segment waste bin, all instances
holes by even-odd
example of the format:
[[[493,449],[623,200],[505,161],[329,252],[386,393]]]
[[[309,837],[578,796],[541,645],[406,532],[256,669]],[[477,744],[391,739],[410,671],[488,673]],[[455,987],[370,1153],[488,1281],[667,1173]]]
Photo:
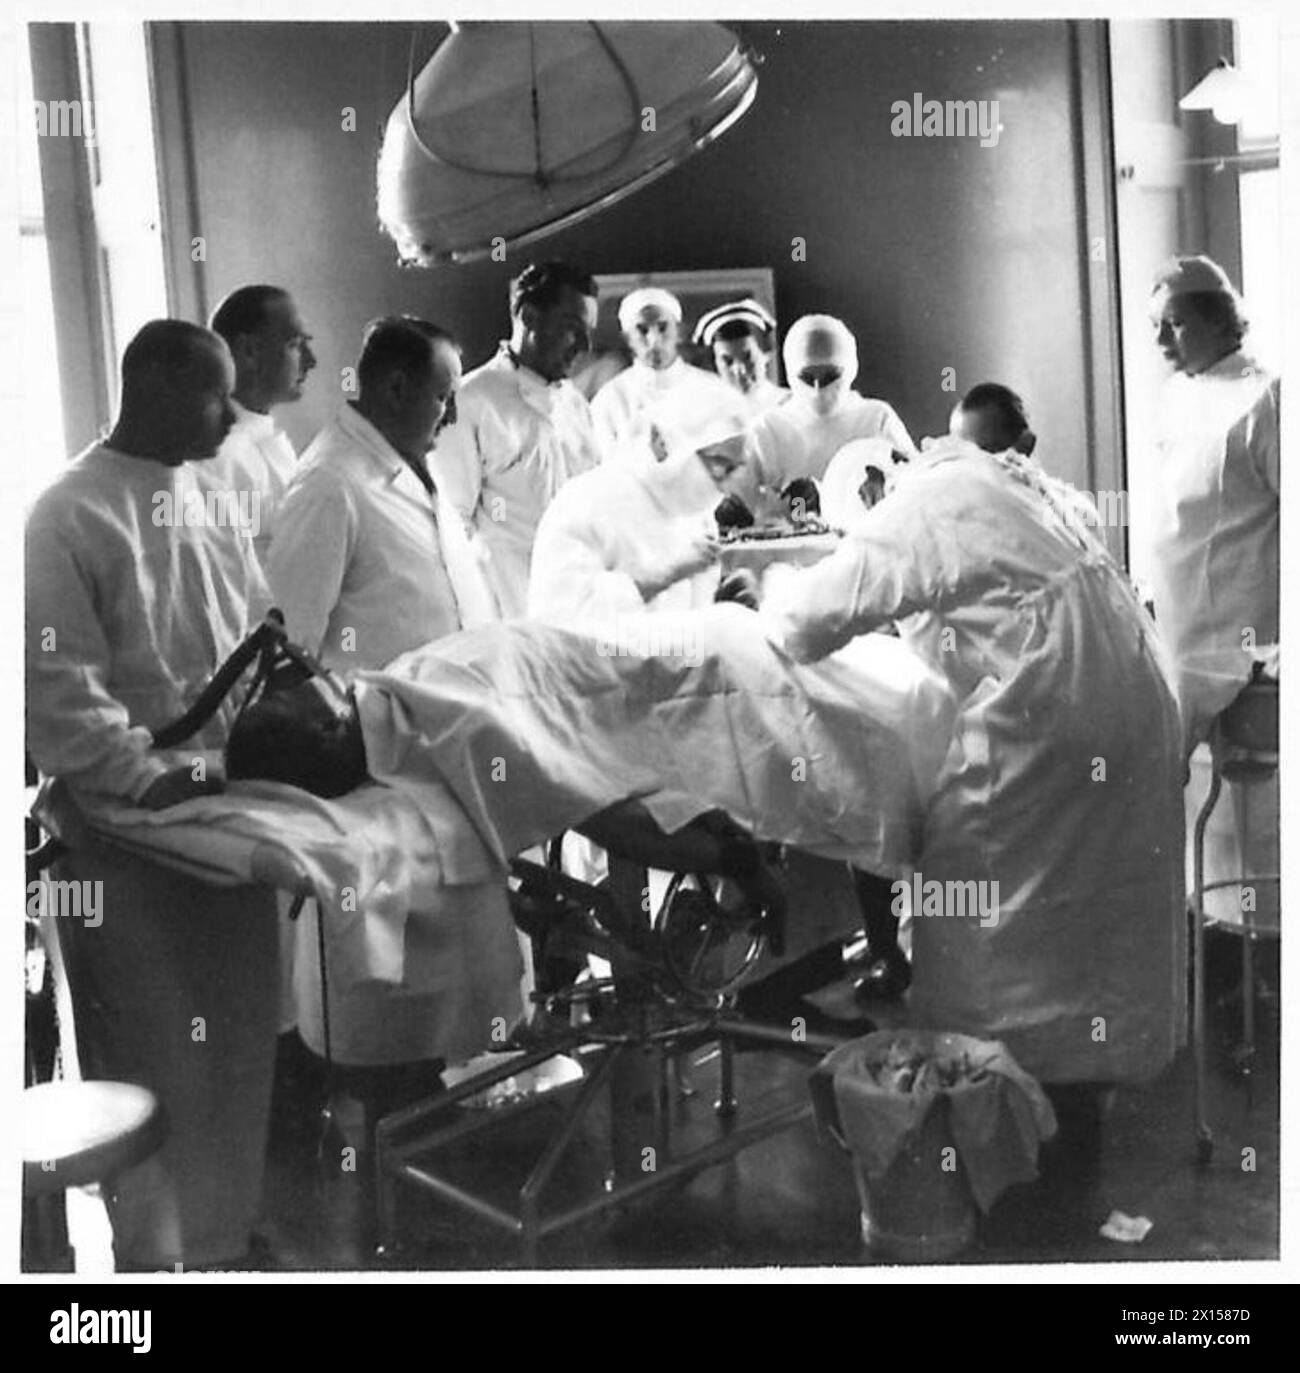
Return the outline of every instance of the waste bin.
[[[878,1255],[909,1263],[941,1262],[957,1256],[974,1241],[979,1210],[987,1211],[1006,1185],[1036,1178],[1038,1144],[1056,1132],[1052,1109],[1038,1084],[1018,1066],[1002,1044],[956,1034],[891,1029],[845,1043],[824,1058],[811,1075],[810,1088],[819,1124],[852,1155],[864,1239]]]

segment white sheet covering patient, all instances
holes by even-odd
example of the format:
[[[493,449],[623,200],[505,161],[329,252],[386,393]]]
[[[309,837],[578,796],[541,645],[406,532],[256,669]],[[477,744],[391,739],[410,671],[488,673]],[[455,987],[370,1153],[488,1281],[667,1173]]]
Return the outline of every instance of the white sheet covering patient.
[[[946,734],[951,727],[950,699],[921,665],[882,694],[882,709],[865,708],[859,684],[838,666],[802,667],[765,639],[754,613],[732,604],[655,619],[666,639],[695,643],[697,654],[613,655],[592,635],[531,622],[486,626],[438,641],[397,659],[385,672],[359,674],[357,692],[370,775],[420,801],[429,785],[445,814],[445,789],[454,794],[478,842],[501,862],[624,798],[638,797],[665,830],[672,831],[708,809],[722,809],[761,839],[786,842],[812,853],[892,876],[910,872],[923,812],[905,734]],[[908,652],[894,642],[901,664]]]
[[[685,613],[711,604],[718,582],[716,525],[712,514],[738,464],[745,435],[734,423],[721,418],[657,464],[611,463],[568,484],[541,520],[535,552],[529,605],[532,617],[598,637],[606,651],[652,645],[691,655],[717,646],[709,638],[715,621],[695,619]],[[804,669],[804,679],[839,703],[855,698],[861,712],[894,732],[905,743],[919,793],[926,794],[938,771],[953,706],[945,681],[898,640],[874,634],[855,641],[831,659]]]

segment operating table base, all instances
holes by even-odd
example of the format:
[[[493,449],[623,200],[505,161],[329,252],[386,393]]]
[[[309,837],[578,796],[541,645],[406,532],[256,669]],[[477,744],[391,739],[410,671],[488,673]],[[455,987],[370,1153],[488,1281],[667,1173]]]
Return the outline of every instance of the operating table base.
[[[618,1210],[734,1157],[743,1150],[812,1116],[811,1100],[805,1093],[751,1120],[744,1119],[734,1094],[734,1055],[738,1042],[821,1056],[840,1041],[816,1034],[796,1041],[790,1030],[745,1021],[724,1013],[685,1023],[655,1028],[648,1017],[622,1034],[597,1036],[589,1029],[575,1030],[520,1056],[513,1055],[443,1094],[378,1122],[376,1148],[381,1252],[393,1253],[397,1238],[399,1184],[416,1187],[521,1239],[524,1263],[536,1267],[540,1241],[563,1229]],[[490,1135],[506,1122],[557,1098],[553,1092],[495,1108],[475,1109],[464,1104],[490,1087],[561,1055],[579,1055],[584,1078],[559,1091],[569,1094],[562,1118],[516,1194],[514,1206],[504,1206],[455,1181],[442,1167],[449,1146],[474,1139],[486,1149]],[[720,1092],[714,1107],[722,1131],[713,1141],[679,1156],[674,1149],[673,1071],[683,1054],[715,1042],[719,1045]],[[542,1205],[558,1166],[602,1095],[608,1099],[610,1130],[607,1172],[590,1195],[547,1212]]]

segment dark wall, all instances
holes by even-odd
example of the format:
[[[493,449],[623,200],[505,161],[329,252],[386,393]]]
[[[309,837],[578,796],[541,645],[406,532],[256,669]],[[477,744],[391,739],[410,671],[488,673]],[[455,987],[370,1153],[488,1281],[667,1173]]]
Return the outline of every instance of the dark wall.
[[[425,313],[459,332],[470,364],[483,360],[507,331],[506,282],[528,255],[571,256],[598,272],[773,266],[782,325],[813,309],[841,315],[860,338],[862,390],[891,400],[915,435],[942,431],[955,396],[942,385],[949,367],[960,391],[981,379],[1000,379],[1024,391],[1043,442],[1042,456],[1060,474],[1087,481],[1085,333],[1079,147],[1094,131],[1079,129],[1070,24],[1055,22],[738,24],[733,27],[764,57],[757,100],[749,114],[714,146],[629,200],[509,261],[425,271],[401,269],[375,220],[374,179],[379,130],[404,86],[409,24],[185,24],[179,46],[192,121],[195,219],[208,251],[202,284],[208,308],[231,287],[253,280],[279,281],[295,291],[319,346],[322,367],[304,400],[283,418],[302,442],[337,404],[339,370],[352,361],[363,323],[373,315],[399,309]],[[995,148],[966,139],[893,137],[891,104],[918,92],[930,99],[999,100],[1002,132]],[[421,53],[429,52],[440,31],[433,24],[420,31]],[[341,109],[357,109],[357,133],[341,131]],[[793,238],[806,239],[806,262],[792,261]]]

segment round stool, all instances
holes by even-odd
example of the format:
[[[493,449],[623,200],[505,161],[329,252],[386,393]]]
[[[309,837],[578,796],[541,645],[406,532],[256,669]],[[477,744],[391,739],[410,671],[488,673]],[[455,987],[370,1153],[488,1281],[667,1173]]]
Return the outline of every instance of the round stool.
[[[23,1192],[31,1207],[29,1270],[48,1271],[66,1261],[68,1247],[63,1228],[63,1195],[67,1189],[107,1182],[123,1171],[146,1160],[161,1146],[166,1132],[164,1114],[155,1093],[138,1085],[109,1081],[70,1082],[60,1081],[27,1087],[23,1094],[20,1126],[24,1165]]]

